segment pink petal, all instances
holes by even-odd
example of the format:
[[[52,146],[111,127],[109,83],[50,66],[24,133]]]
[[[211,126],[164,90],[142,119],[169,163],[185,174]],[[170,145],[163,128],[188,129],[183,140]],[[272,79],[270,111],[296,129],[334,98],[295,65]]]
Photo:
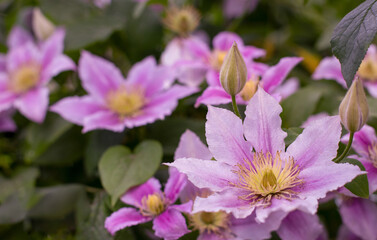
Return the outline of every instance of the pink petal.
[[[280,227],[277,232],[279,236],[282,240],[300,240],[304,239],[309,240],[316,240],[321,234],[324,230],[323,226],[320,223],[318,216],[297,210],[290,213],[282,222]]]
[[[363,82],[364,85],[367,89],[369,93],[372,97],[377,98],[377,86],[376,82]]]
[[[8,89],[8,81],[9,83],[8,75],[4,73],[0,73],[0,112],[8,109],[12,107],[15,100],[16,100],[17,96],[17,95]]]
[[[88,116],[84,118],[83,127],[84,125],[83,132],[84,133],[97,129],[104,129],[116,132],[122,132],[125,128],[124,124],[119,116],[116,114],[107,110],[102,110]]]
[[[291,78],[286,81],[286,82],[275,88],[274,93],[279,95],[282,99],[284,99],[291,95],[299,89],[299,80],[296,78]]]
[[[11,132],[15,131],[17,127],[15,123],[12,118],[13,112],[12,110],[8,110],[0,112],[0,132]]]
[[[53,77],[57,75],[61,72],[69,70],[73,70],[76,68],[74,63],[70,58],[65,55],[60,55],[56,57],[42,70],[41,83],[44,84],[50,81]]]
[[[15,99],[14,105],[23,115],[33,121],[38,123],[42,123],[44,120],[47,110],[49,102],[49,91],[47,88],[43,87],[41,88],[36,88],[29,91],[25,93],[16,100]]]
[[[304,185],[298,189],[300,197],[312,197],[318,199],[326,197],[326,193],[337,189],[347,183],[351,181],[357,176],[364,173],[364,172],[360,170],[358,166],[353,165],[346,163],[342,163],[338,164],[334,163],[329,159],[327,164],[325,163],[313,165],[301,170],[299,177],[304,180]]]
[[[213,157],[212,156],[207,147],[202,143],[200,139],[196,134],[189,130],[186,130],[182,135],[178,146],[175,152],[174,159],[182,158],[186,157],[187,158],[196,158],[200,159],[209,160]]]
[[[244,46],[241,51],[242,56],[246,59],[245,60],[249,61],[253,59],[264,57],[266,54],[266,50],[262,49],[252,46]]]
[[[233,233],[239,238],[236,239],[249,239],[252,234],[253,240],[258,240],[269,239],[271,236],[271,232],[278,229],[283,218],[288,214],[282,211],[278,211],[271,214],[268,218],[264,223],[258,223],[255,219],[255,212],[251,215],[243,219],[239,219],[231,218],[231,223],[230,227]]]
[[[376,226],[377,220],[377,207],[375,203],[367,199],[357,198],[350,198],[344,200],[341,205],[339,211],[342,217],[343,222],[351,231],[362,239],[375,240],[377,239],[377,230]]]
[[[79,75],[81,79],[83,87],[92,95],[98,100],[104,101],[109,91],[113,91],[117,89],[125,81],[119,69],[112,63],[104,59],[85,51],[83,51],[80,58],[79,63]]]
[[[208,68],[208,67],[205,63],[195,60],[191,60],[187,61],[181,61],[177,63],[174,67],[176,70],[176,75],[178,79],[179,82],[187,86],[191,86],[196,87],[200,85],[203,81],[206,75]]]
[[[298,57],[285,57],[280,60],[279,63],[274,66],[270,67],[264,74],[261,80],[263,87],[266,92],[270,93],[278,86],[279,86],[289,73],[298,63],[302,61],[302,58]]]
[[[170,202],[170,203],[174,203],[178,198],[180,193],[186,185],[187,181],[187,176],[179,172],[176,168],[170,166],[169,171],[169,178],[166,184],[164,192],[166,197]]]
[[[214,37],[213,42],[213,47],[217,50],[224,51],[228,51],[231,47],[234,42],[235,42],[239,45],[238,46],[242,48],[244,44],[243,45],[243,41],[237,34],[230,32],[221,32]]]
[[[6,55],[2,54],[0,54],[0,72],[6,72]]]
[[[216,161],[211,161],[192,158],[181,158],[176,160],[172,163],[166,163],[166,165],[177,168],[179,172],[186,174],[189,180],[195,185],[200,188],[208,188],[213,191],[221,191],[230,187],[229,182],[235,182],[238,180],[237,175],[232,172],[233,168],[227,164]]]
[[[267,207],[262,206],[258,206],[256,209],[256,220],[259,222],[263,223],[267,221],[267,220],[273,213],[281,211],[288,213],[293,211],[296,210],[300,210],[311,214],[315,214],[317,210],[318,206],[318,200],[312,197],[308,197],[305,199],[296,198],[290,199],[283,199],[285,198],[279,199],[273,198],[271,202],[271,205]]]
[[[281,128],[281,119],[279,115],[282,111],[281,107],[275,99],[264,91],[262,88],[258,88],[256,93],[249,102],[245,111],[246,117],[244,121],[244,131],[246,139],[250,142],[256,152],[261,152],[265,153],[269,152],[274,155],[275,155],[277,151],[284,151],[285,146],[284,139],[287,135]]]
[[[300,127],[302,128],[306,128],[313,122],[319,120],[323,118],[329,117],[328,113],[324,112],[316,114],[310,116],[304,123],[302,123]]]
[[[369,158],[369,148],[373,146],[376,142],[377,144],[377,139],[375,131],[373,127],[366,125],[359,130],[359,131],[354,134],[354,138],[352,144],[352,148],[359,154],[364,157]],[[341,141],[345,144],[347,144],[349,140],[349,134],[346,134],[346,135],[342,137]]]
[[[316,165],[328,164],[332,163],[332,159],[336,157],[337,153],[338,145],[341,132],[341,127],[338,116],[331,117],[324,117],[310,123],[304,130],[288,148],[286,154],[286,155],[294,158],[301,167],[301,169]]]
[[[340,63],[336,57],[325,57],[320,63],[316,69],[312,76],[314,80],[327,79],[333,79],[335,80],[345,88],[347,88],[346,83],[341,72],[341,67]]]
[[[206,137],[210,152],[211,152],[216,160],[220,162],[225,163],[232,165],[235,165],[242,162],[246,159],[251,159],[251,147],[249,143],[245,141],[243,135],[242,120],[230,111],[224,109],[208,106],[207,120],[206,125]]]
[[[7,58],[7,68],[8,72],[11,72],[16,70],[21,66],[25,64],[27,64],[31,62],[36,63],[40,63],[41,61],[41,54],[38,48],[31,42],[28,42],[24,44],[23,45],[16,48],[12,48],[8,53]]]
[[[250,215],[254,210],[254,206],[250,205],[247,201],[239,200],[240,191],[237,189],[229,189],[218,193],[214,193],[206,198],[201,198],[199,197],[195,200],[193,208],[193,213],[204,211],[211,212],[224,211],[228,213],[232,213],[236,218],[244,218]]]
[[[188,202],[182,204],[176,205],[171,205],[170,208],[173,209],[174,209],[181,212],[187,213],[191,213],[192,209],[193,203],[192,201],[188,201]]]
[[[22,28],[17,26],[15,27],[13,27],[8,37],[7,44],[9,48],[14,48],[19,47],[28,42],[33,42],[33,39],[31,34]]]
[[[167,210],[158,216],[153,220],[153,230],[155,231],[155,235],[162,238],[171,240],[180,238],[182,236],[190,232],[187,228],[185,219],[179,211],[172,209],[167,209]]]
[[[354,158],[360,161],[363,165],[364,166],[367,173],[369,189],[370,194],[375,193],[373,192],[377,191],[377,169],[370,160],[363,158]]]
[[[41,46],[42,52],[42,68],[46,68],[54,59],[55,58],[62,54],[64,46],[64,44],[65,30],[60,28],[55,30],[53,34],[44,42],[43,42]]]
[[[227,93],[226,93],[222,87],[214,86],[209,86],[202,94],[201,96],[197,98],[195,105],[195,107],[197,107],[201,104],[210,105],[215,105],[226,104],[231,102],[231,96]]]
[[[113,235],[118,231],[124,228],[136,225],[147,222],[151,220],[151,217],[146,217],[141,215],[136,209],[132,208],[122,208],[117,211],[113,213],[108,217],[106,218],[105,223],[105,228]]]
[[[103,110],[103,107],[95,101],[92,97],[88,96],[79,97],[75,96],[76,97],[68,97],[61,100],[52,106],[50,110],[57,113],[67,120],[76,124],[80,125],[84,125],[84,119],[90,115],[94,114],[96,112]]]
[[[352,232],[343,224],[339,229],[338,234],[336,239],[339,240],[362,240]]]
[[[206,80],[209,86],[221,87],[221,84],[219,78],[219,72],[215,70],[211,69],[207,71],[206,76]]]
[[[161,185],[159,181],[155,178],[150,178],[149,180],[142,184],[132,188],[127,191],[121,198],[122,201],[127,204],[132,205],[136,207],[140,207],[142,205],[141,201],[143,197],[157,193],[161,193]]]

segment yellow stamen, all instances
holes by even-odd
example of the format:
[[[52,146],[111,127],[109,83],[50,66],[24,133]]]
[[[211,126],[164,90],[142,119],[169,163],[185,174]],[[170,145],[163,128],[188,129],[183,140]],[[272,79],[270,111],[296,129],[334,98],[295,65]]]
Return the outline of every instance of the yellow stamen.
[[[156,216],[162,213],[165,209],[165,204],[164,197],[156,193],[157,194],[153,194],[146,196],[144,196],[141,201],[142,205],[140,209],[142,215],[147,216]]]
[[[23,93],[32,88],[36,86],[40,78],[40,66],[37,64],[31,63],[29,64],[25,64],[15,71],[11,73],[10,78],[10,86],[9,86],[11,90],[17,93]]]
[[[372,146],[368,146],[368,150],[369,160],[372,162],[373,166],[377,168],[377,145],[375,142]]]
[[[256,92],[258,88],[259,81],[258,77],[255,77],[246,82],[246,83],[243,89],[241,90],[240,95],[244,101],[248,101],[253,97]]]
[[[374,82],[377,81],[377,61],[371,57],[369,57],[367,56],[362,62],[358,70],[358,75],[363,79]]]
[[[292,157],[283,160],[280,156],[280,152],[276,152],[275,158],[269,151],[267,154],[259,153],[254,153],[252,161],[246,160],[245,159],[244,164],[238,164],[236,172],[239,178],[237,183],[231,183],[233,186],[247,190],[248,193],[238,198],[248,201],[252,204],[260,203],[266,206],[270,205],[270,202],[273,197],[278,199],[282,198],[289,199],[293,198],[297,193],[293,189],[305,183],[302,179],[298,178],[300,171],[299,166],[297,165]]]
[[[227,54],[227,51],[214,50],[211,55],[210,60],[210,62],[212,66],[215,70],[220,71],[222,65]]]
[[[222,211],[216,212],[206,212],[202,211],[204,212],[200,212],[190,215],[189,218],[190,222],[190,226],[195,230],[199,230],[200,233],[213,233],[224,236],[225,235],[230,233],[229,224],[229,215],[226,213]]]
[[[128,90],[122,87],[118,89],[118,90],[110,92],[107,99],[107,104],[110,110],[111,110],[118,114],[122,117],[127,116],[132,116],[138,114],[145,103],[145,100],[142,91],[136,89],[132,89]]]

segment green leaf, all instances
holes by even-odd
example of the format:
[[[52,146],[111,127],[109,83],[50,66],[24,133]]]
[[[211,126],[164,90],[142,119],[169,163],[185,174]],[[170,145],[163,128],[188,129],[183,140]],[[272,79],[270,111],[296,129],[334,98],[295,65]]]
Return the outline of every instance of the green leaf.
[[[358,176],[350,182],[345,185],[346,188],[354,194],[360,197],[368,199],[369,197],[369,186],[367,177],[366,173]],[[342,162],[349,163],[353,165],[357,165],[362,171],[365,171],[365,167],[362,164],[362,163],[354,159],[347,158],[341,161]]]
[[[37,194],[42,197],[39,202],[28,212],[28,217],[35,219],[50,219],[48,220],[57,219],[61,219],[74,211],[76,204],[79,198],[84,196],[85,192],[83,186],[76,184],[71,184],[69,185],[64,185],[37,189]]]
[[[99,171],[102,184],[106,190],[111,196],[111,202],[113,206],[120,196],[126,192],[130,187],[138,185],[146,181],[154,175],[160,165],[162,157],[162,148],[159,142],[155,141],[144,141],[136,147],[132,155],[131,152],[127,147],[121,146],[115,146],[108,149],[103,155],[99,163]]]
[[[90,176],[93,175],[94,171],[97,166],[100,159],[105,150],[112,146],[117,145],[121,143],[124,137],[124,133],[116,133],[109,131],[100,130],[98,131],[93,131],[89,136],[89,141],[86,147],[85,151],[85,155],[84,164],[86,173]]]
[[[350,86],[359,67],[364,57],[369,46],[377,33],[377,20],[376,22],[377,14],[377,0],[367,0],[346,15],[335,28],[331,41],[332,50],[335,56],[340,60],[343,76],[346,81],[348,86]]]
[[[287,146],[288,146],[295,141],[296,138],[302,133],[303,129],[303,128],[294,127],[292,128],[284,129],[287,133],[288,134],[286,138],[284,139],[286,147]]]

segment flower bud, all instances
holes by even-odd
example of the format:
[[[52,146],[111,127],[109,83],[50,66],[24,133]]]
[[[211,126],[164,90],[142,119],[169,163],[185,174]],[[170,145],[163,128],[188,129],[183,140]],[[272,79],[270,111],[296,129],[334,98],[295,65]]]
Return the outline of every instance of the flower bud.
[[[228,53],[225,58],[220,71],[220,81],[222,86],[226,92],[232,96],[236,95],[242,90],[245,85],[247,77],[247,70],[246,65],[242,56],[237,46],[236,42],[234,42]]]
[[[187,6],[180,8],[173,6],[174,7],[170,7],[167,11],[166,16],[163,20],[163,22],[167,28],[179,34],[184,37],[188,37],[190,33],[196,29],[199,24],[200,18],[200,14],[195,8],[191,6]]]
[[[45,40],[54,32],[55,28],[54,24],[45,17],[42,13],[39,8],[34,8],[33,11],[32,21],[32,25],[33,31],[38,40],[43,41]]]
[[[360,130],[366,122],[368,117],[369,111],[366,97],[363,86],[359,79],[357,77],[353,82],[346,95],[342,101],[339,108],[339,112],[341,120],[346,129],[350,132],[355,132]]]

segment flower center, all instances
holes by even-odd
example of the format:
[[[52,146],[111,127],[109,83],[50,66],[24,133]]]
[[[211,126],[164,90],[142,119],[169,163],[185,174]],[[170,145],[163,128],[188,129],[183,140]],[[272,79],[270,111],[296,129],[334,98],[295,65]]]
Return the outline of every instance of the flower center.
[[[373,145],[368,147],[368,150],[369,160],[372,162],[373,166],[377,168],[377,144],[373,144]]]
[[[140,209],[142,215],[145,216],[156,216],[162,213],[165,209],[165,204],[164,197],[159,194],[155,193],[156,194],[151,194],[143,197],[141,201],[142,205]]]
[[[224,232],[229,232],[229,218],[228,214],[222,211],[216,212],[206,212],[202,211],[191,215],[189,216],[190,222],[190,224],[194,230],[199,230],[200,233],[206,232],[207,233],[213,233],[218,234],[223,236]]]
[[[222,65],[225,58],[227,54],[227,51],[214,50],[211,55],[210,59],[210,63],[215,70],[220,71]]]
[[[253,97],[257,90],[258,89],[259,79],[258,77],[253,77],[253,78],[246,82],[246,83],[243,89],[241,90],[240,95],[244,101],[248,101]]]
[[[122,117],[127,116],[131,116],[137,114],[144,105],[145,104],[145,100],[142,91],[136,89],[132,89],[128,90],[126,88],[122,87],[118,89],[118,90],[110,92],[108,95],[107,102],[109,109],[120,115]]]
[[[291,156],[286,160],[281,159],[279,151],[276,154],[274,158],[270,152],[266,154],[260,153],[254,153],[253,157],[253,161],[245,160],[243,164],[238,164],[236,172],[239,178],[237,183],[230,183],[234,186],[246,190],[247,193],[239,198],[250,202],[251,204],[255,204],[259,202],[266,206],[270,205],[271,199],[274,197],[280,199],[280,198],[291,199],[298,193],[293,189],[301,185],[305,182],[298,177],[300,171],[299,167]]]
[[[11,81],[10,82],[10,89],[14,91],[16,93],[23,93],[37,85],[38,82],[40,78],[40,67],[38,64],[30,63],[32,64],[27,64],[22,66],[11,74],[10,77]]]
[[[363,60],[358,70],[358,75],[363,79],[373,82],[377,81],[377,61],[376,61],[370,57],[367,57],[367,58]]]
[[[180,9],[175,7],[173,7],[167,10],[167,14],[165,19],[163,21],[166,26],[171,30],[183,36],[188,36],[191,32],[195,30],[199,24],[200,16],[199,12],[195,9],[192,7],[187,6]]]

